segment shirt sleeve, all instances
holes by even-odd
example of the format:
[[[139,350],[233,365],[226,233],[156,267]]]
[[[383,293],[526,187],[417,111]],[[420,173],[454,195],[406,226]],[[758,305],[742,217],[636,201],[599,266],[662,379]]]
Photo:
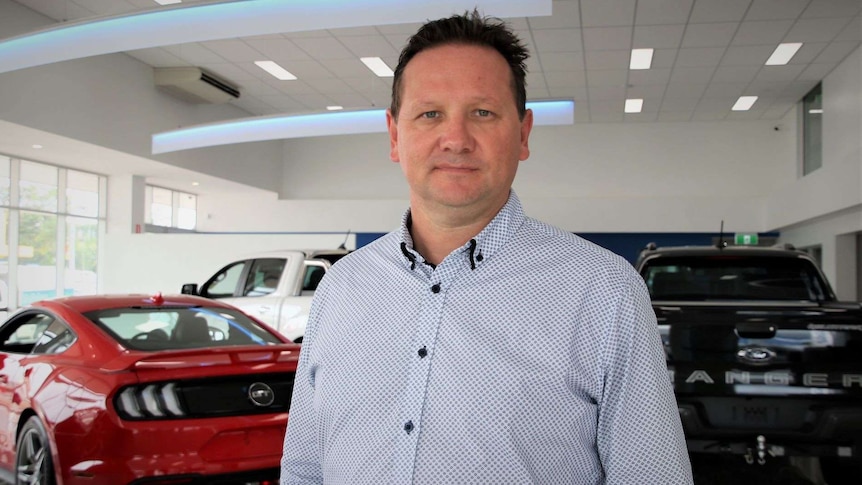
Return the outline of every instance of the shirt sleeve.
[[[597,446],[608,484],[640,483],[693,484],[690,463],[673,388],[667,371],[666,360],[655,317],[645,285],[638,275],[634,274],[623,291],[605,343],[604,365],[605,371],[604,386],[599,412],[597,435]]]
[[[311,349],[314,339],[314,330],[317,326],[324,288],[319,288],[315,293],[303,342],[295,378],[286,434],[284,439],[280,478],[280,485],[307,485],[323,483],[322,469],[317,437],[316,416],[314,405],[314,370],[310,362]]]

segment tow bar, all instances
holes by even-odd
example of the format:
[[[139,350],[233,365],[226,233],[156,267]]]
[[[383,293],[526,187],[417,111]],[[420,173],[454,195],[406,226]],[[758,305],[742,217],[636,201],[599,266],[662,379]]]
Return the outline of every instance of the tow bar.
[[[767,455],[772,457],[784,455],[784,449],[780,446],[771,446],[767,447],[765,435],[758,435],[756,439],[756,448],[747,447],[744,457],[747,464],[752,465],[755,461],[755,455],[758,465],[765,465]]]

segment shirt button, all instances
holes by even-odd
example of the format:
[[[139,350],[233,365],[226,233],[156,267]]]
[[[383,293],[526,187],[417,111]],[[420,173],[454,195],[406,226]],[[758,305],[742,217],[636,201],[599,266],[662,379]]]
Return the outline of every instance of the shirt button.
[[[404,429],[409,435],[412,431],[414,426],[413,425],[412,421],[407,421],[404,425]]]
[[[476,261],[481,262],[484,260],[483,255],[481,253],[476,256]]]
[[[421,358],[423,358],[427,356],[427,350],[425,346],[424,346],[418,350],[418,356]]]
[[[439,284],[435,284],[431,287],[431,291],[436,294],[437,293],[439,293],[441,288]]]

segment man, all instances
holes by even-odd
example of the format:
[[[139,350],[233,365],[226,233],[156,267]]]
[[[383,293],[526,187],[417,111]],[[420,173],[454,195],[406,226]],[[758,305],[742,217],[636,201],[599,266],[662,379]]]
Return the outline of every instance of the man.
[[[400,228],[342,259],[323,279],[313,303],[296,378],[282,462],[282,484],[600,484],[691,484],[689,461],[654,316],[643,282],[625,260],[565,231],[526,217],[511,187],[519,162],[528,158],[533,115],[526,107],[524,62],[528,54],[518,39],[503,25],[474,13],[426,23],[403,50],[394,78],[392,106],[387,114],[392,160],[400,164],[410,188],[410,205]]]

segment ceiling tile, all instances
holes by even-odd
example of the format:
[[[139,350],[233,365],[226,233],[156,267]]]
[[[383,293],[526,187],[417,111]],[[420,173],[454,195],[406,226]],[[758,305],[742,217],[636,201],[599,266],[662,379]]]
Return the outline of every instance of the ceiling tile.
[[[255,39],[245,41],[252,47],[263,55],[265,59],[272,60],[280,63],[285,61],[302,60],[309,60],[310,56],[291,41],[282,37],[277,38]]]
[[[588,51],[593,50],[612,50],[623,49],[630,50],[632,39],[632,27],[604,27],[600,28],[586,28],[582,29],[584,46],[584,49]]]
[[[346,59],[328,60],[320,61],[323,67],[335,76],[342,78],[367,78],[369,82],[373,79],[377,79],[377,76],[372,72],[356,57],[351,59]]]
[[[380,34],[373,36],[341,36],[337,37],[340,43],[345,46],[356,57],[369,57],[398,56],[400,52],[390,44],[388,40]]]
[[[686,24],[693,4],[693,0],[638,0],[637,5],[636,16],[635,21],[636,25],[663,25]]]
[[[694,24],[689,24],[685,32],[681,45],[683,47],[721,47],[729,45],[737,29],[738,23],[722,22],[724,23]]]
[[[860,46],[858,42],[834,42],[824,47],[824,48],[816,57],[812,62],[819,63],[833,63],[837,65],[841,62],[851,53]]]
[[[715,67],[675,67],[671,74],[670,83],[678,83],[707,84],[710,80],[715,70]]]
[[[598,86],[624,86],[627,84],[628,70],[591,70],[586,72],[588,85],[589,87]]]
[[[703,97],[714,98],[733,97],[737,98],[745,93],[748,83],[716,83],[712,82],[703,93]]]
[[[674,83],[672,80],[667,86],[665,94],[665,98],[699,98],[705,90],[707,86],[707,83],[691,83],[681,82]]]
[[[696,0],[689,22],[694,23],[725,22],[736,22],[741,21],[747,10],[752,0]]]
[[[747,45],[770,44],[776,45],[780,43],[790,29],[793,24],[792,20],[774,20],[770,21],[747,21],[741,23],[732,41],[732,45]]]
[[[792,65],[779,66],[765,66],[760,70],[755,79],[755,82],[769,82],[792,81],[805,69],[805,65]]]
[[[610,102],[615,101],[621,104],[625,101],[626,91],[626,86],[603,86],[601,87],[590,87],[588,90],[589,98],[592,105],[596,101],[605,101]]]
[[[585,63],[588,70],[592,70],[627,69],[630,62],[631,50],[612,50],[594,51],[588,50],[585,54]]]
[[[584,71],[556,71],[554,72],[549,72],[545,74],[545,79],[548,87],[574,86],[579,87],[586,87],[586,75]]]
[[[800,19],[790,30],[784,40],[784,42],[829,42],[845,27],[850,23],[851,18],[811,18],[809,19]]]
[[[762,66],[770,56],[775,49],[775,46],[766,45],[764,46],[730,46],[719,64],[723,66],[742,66],[751,65]]]
[[[204,45],[199,43],[188,43],[185,44],[166,46],[162,48],[177,57],[184,60],[193,65],[200,65],[214,63],[224,63],[231,60],[221,56]]]
[[[712,77],[711,82],[716,83],[749,83],[754,80],[755,77],[760,70],[762,66],[757,65],[743,66],[726,66],[722,65],[717,68]]]
[[[640,86],[660,85],[664,86],[670,80],[671,69],[651,69],[647,70],[633,70],[629,72],[628,81],[629,85]]]
[[[635,6],[636,2],[629,0],[580,0],[581,16],[581,22],[582,26],[587,27],[632,26],[634,22]]]
[[[526,21],[531,29],[564,28],[578,28],[581,24],[580,19],[579,2],[563,1],[556,0],[552,2],[552,9],[553,15],[549,16],[540,16],[527,18]]]
[[[723,47],[712,47],[710,48],[684,48],[679,50],[674,67],[692,67],[717,66],[721,59],[726,49]]]
[[[858,16],[854,19],[851,19],[847,26],[835,38],[836,41],[849,41],[858,42],[862,41],[862,16]]]
[[[679,112],[690,113],[694,111],[700,99],[699,97],[695,98],[665,97],[660,108],[660,111],[669,112]]]
[[[673,67],[679,52],[678,49],[659,49],[654,51],[651,69],[664,68],[671,68]]]
[[[630,85],[630,86],[625,90],[625,98],[637,98],[655,100],[659,100],[663,97],[665,90],[665,85]]]
[[[858,0],[812,0],[801,16],[803,18],[819,18],[830,17],[839,18],[850,17],[859,14],[862,9],[862,3]]]
[[[689,111],[660,111],[658,114],[657,121],[664,122],[687,122],[690,120],[693,110]]]
[[[541,54],[541,66],[543,70],[547,72],[562,71],[575,71],[584,69],[584,52],[549,52]]]
[[[804,11],[810,0],[753,0],[745,17],[746,21],[768,20],[795,19]]]
[[[800,81],[818,81],[824,78],[835,69],[835,64],[830,63],[824,64],[819,64],[815,63],[813,64],[809,64],[805,69],[796,79]]]
[[[316,59],[322,60],[333,59],[343,59],[355,57],[339,40],[333,37],[317,37],[315,38],[302,38],[293,40],[294,43],[303,50],[311,55]],[[377,54],[382,57],[385,54],[389,56],[390,52]]]
[[[563,52],[582,51],[581,33],[581,29],[545,29],[532,32],[536,48],[543,52]]]
[[[808,42],[803,44],[801,48],[797,52],[790,61],[789,64],[806,64],[811,62],[820,55],[824,48],[830,44],[823,42]]]
[[[639,25],[634,27],[633,48],[652,48],[657,49],[668,48],[675,49],[680,47],[685,29],[684,25]]]
[[[241,40],[215,40],[204,43],[204,46],[225,59],[234,62],[240,62],[261,60],[262,54]]]
[[[586,99],[587,95],[587,89],[584,87],[572,87],[574,86],[564,87],[548,87],[548,96],[552,98],[573,99]]]

